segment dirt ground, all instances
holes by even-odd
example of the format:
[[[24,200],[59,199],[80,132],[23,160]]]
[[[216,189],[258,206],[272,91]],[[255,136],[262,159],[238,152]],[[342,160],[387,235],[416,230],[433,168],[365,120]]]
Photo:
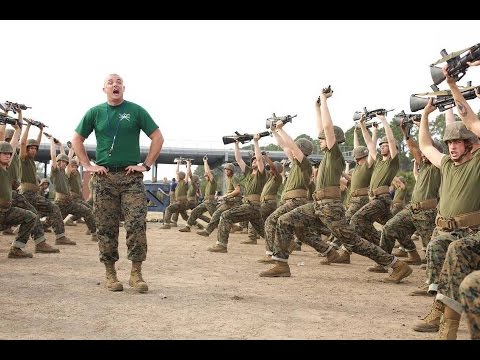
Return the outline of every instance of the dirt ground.
[[[77,246],[59,246],[61,254],[34,254],[33,259],[7,259],[7,252],[13,236],[0,235],[0,339],[435,339],[436,333],[418,333],[411,330],[412,324],[429,310],[433,298],[407,296],[408,292],[418,287],[424,280],[424,271],[415,266],[414,273],[400,284],[383,283],[381,279],[386,275],[365,272],[372,260],[353,254],[351,264],[319,265],[320,259],[312,248],[303,244],[301,252],[294,252],[289,261],[292,274],[291,278],[260,278],[257,274],[271,265],[260,264],[255,261],[264,255],[264,242],[261,238],[256,245],[243,245],[239,242],[247,236],[238,233],[231,235],[227,254],[210,253],[205,249],[216,241],[216,230],[208,239],[192,233],[179,233],[177,228],[160,230],[161,223],[148,222],[148,255],[143,267],[144,278],[150,287],[147,294],[136,293],[127,285],[131,264],[126,258],[125,231],[121,228],[119,241],[120,259],[117,263],[118,278],[124,283],[124,292],[109,292],[104,287],[104,266],[98,261],[98,245],[85,235],[86,225],[66,228],[67,235],[77,242]],[[464,316],[458,334],[458,339],[470,339]],[[48,243],[53,244],[54,234],[48,233]],[[33,244],[29,240],[27,250],[33,252]]]

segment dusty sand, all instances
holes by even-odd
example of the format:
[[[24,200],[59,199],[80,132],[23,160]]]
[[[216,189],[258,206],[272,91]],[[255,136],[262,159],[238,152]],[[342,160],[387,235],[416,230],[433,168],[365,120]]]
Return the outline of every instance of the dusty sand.
[[[264,255],[264,242],[261,238],[256,245],[241,245],[244,234],[232,234],[227,254],[210,253],[205,250],[216,241],[216,230],[208,239],[195,234],[195,229],[190,233],[179,233],[178,228],[159,230],[160,223],[148,222],[148,255],[143,267],[143,275],[151,290],[145,294],[137,294],[128,285],[131,262],[126,259],[125,230],[120,230],[120,260],[116,263],[118,275],[125,288],[124,292],[109,292],[104,287],[104,266],[98,261],[98,245],[85,235],[86,225],[66,228],[67,235],[78,242],[76,246],[59,246],[61,254],[35,254],[33,259],[7,259],[7,252],[13,236],[0,235],[0,339],[435,339],[436,333],[418,333],[411,330],[411,325],[420,317],[427,313],[433,300],[429,297],[413,297],[406,295],[424,281],[424,271],[415,266],[413,274],[399,285],[381,282],[385,275],[365,272],[372,260],[353,254],[351,264],[319,265],[319,258],[314,250],[306,245],[290,257],[291,278],[260,278],[257,274],[271,265],[261,265],[255,261]],[[470,339],[464,316],[458,334],[458,339]],[[54,244],[53,234],[47,233],[48,243]],[[26,249],[33,252],[33,243],[29,241]]]

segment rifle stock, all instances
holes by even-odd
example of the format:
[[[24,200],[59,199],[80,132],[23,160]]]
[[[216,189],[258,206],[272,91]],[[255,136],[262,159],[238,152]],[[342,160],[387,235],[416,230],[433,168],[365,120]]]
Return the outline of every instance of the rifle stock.
[[[224,145],[237,142],[237,141],[243,144],[250,141],[254,138],[254,134],[241,134],[236,131],[236,135],[227,136],[223,136],[222,139]],[[263,137],[268,136],[272,133],[269,131],[265,131],[261,133],[259,133],[260,137]]]

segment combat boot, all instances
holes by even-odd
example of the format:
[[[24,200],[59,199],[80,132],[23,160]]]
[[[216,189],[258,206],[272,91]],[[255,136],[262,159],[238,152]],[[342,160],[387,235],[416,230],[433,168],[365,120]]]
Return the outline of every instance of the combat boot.
[[[258,238],[256,235],[256,237],[252,239],[253,238],[248,238],[248,240],[241,241],[240,244],[250,244],[255,245],[257,244],[257,240]]]
[[[173,222],[169,224],[171,225],[169,226],[174,227],[178,227],[178,226],[177,222]]]
[[[340,257],[338,252],[333,247],[320,262],[320,265],[329,265],[332,263],[336,263]]]
[[[233,224],[230,230],[230,233],[233,233],[242,231],[243,229],[242,227],[236,224]]]
[[[23,258],[32,258],[33,256],[34,255],[30,253],[22,250],[22,249],[12,246],[9,251],[8,256],[8,258],[14,258],[18,259]]]
[[[272,268],[268,270],[264,271],[259,274],[260,277],[291,277],[290,268],[287,262],[276,261],[274,260],[275,264],[276,265]]]
[[[424,284],[424,285],[413,291],[408,294],[411,296],[432,296],[435,294],[428,291],[429,287],[429,285],[428,284]]]
[[[295,241],[292,241],[290,245],[288,250],[290,255],[293,251],[301,251],[301,242],[300,244]]]
[[[91,241],[96,242],[98,242],[98,238],[97,233],[93,233],[92,235],[91,233]]]
[[[203,230],[205,227],[201,224],[197,222],[196,222],[195,226],[196,224],[196,226],[199,230]]]
[[[63,221],[65,226],[77,226],[77,224],[72,220],[71,215],[67,216]]]
[[[171,224],[166,223],[166,224],[163,225],[159,228],[162,229],[171,229]]]
[[[133,261],[132,264],[131,277],[130,275],[129,285],[135,289],[137,291],[141,293],[144,293],[148,291],[148,286],[142,277],[141,268],[142,262],[137,262]]]
[[[388,273],[388,269],[384,266],[379,264],[376,264],[367,268],[367,271],[371,272],[382,273]]]
[[[65,236],[62,237],[55,240],[55,245],[76,245],[76,242],[71,240]]]
[[[398,260],[392,265],[393,272],[386,278],[384,278],[384,281],[389,282],[398,283],[404,278],[408,277],[412,272],[413,271],[409,265],[402,261]]]
[[[43,241],[35,245],[35,253],[58,253],[61,251],[57,248],[55,248],[46,243],[46,241]]]
[[[405,263],[413,265],[421,265],[422,263],[422,261],[419,254],[418,254],[417,250],[413,250],[408,252],[407,253],[408,258],[404,260]]]
[[[275,262],[276,261],[272,259],[271,255],[265,255],[265,256],[257,260],[258,263],[269,264],[274,264]]]
[[[439,330],[440,322],[445,307],[443,303],[439,301],[435,300],[433,303],[429,313],[423,318],[419,321],[413,326],[413,330],[419,332],[436,332]]]
[[[179,228],[179,232],[191,232],[191,230],[189,226],[185,226],[184,228],[180,229]]]
[[[1,233],[4,235],[15,235],[15,233],[13,229],[11,228],[13,227],[10,227],[8,228]]]
[[[106,272],[106,280],[105,285],[108,290],[113,291],[122,291],[123,289],[123,285],[118,280],[115,268],[115,264],[114,262],[110,262],[108,263],[103,263],[105,264]]]
[[[460,320],[448,319],[447,320],[444,316],[440,322],[440,323],[437,340],[456,340],[457,338],[457,334]]]
[[[200,230],[202,231],[197,231],[196,234],[206,237],[207,237],[211,234],[206,230]]]
[[[407,257],[408,255],[406,251],[402,249],[396,249],[392,252],[392,256],[393,255],[397,257]]]
[[[80,218],[76,220],[76,223],[79,223],[84,224],[85,222],[86,221],[82,218]]]
[[[216,244],[212,247],[207,248],[207,251],[211,252],[226,253],[227,253],[227,247],[223,246],[219,244]]]

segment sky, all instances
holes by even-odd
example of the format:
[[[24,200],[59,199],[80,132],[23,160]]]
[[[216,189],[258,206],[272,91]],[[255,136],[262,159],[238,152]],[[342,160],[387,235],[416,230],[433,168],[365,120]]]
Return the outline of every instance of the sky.
[[[410,94],[430,91],[431,80],[429,65],[440,58],[440,51],[445,48],[450,53],[479,43],[477,35],[480,21],[392,21],[340,20],[250,21],[193,20],[119,21],[1,20],[2,36],[10,40],[9,51],[2,56],[0,102],[9,100],[33,107],[23,114],[50,126],[46,130],[64,142],[70,139],[81,118],[90,107],[106,101],[102,88],[105,75],[116,72],[123,77],[126,89],[123,97],[144,107],[158,124],[165,139],[164,147],[226,148],[220,139],[237,131],[251,133],[265,131],[265,120],[272,115],[298,115],[284,129],[294,138],[301,134],[316,135],[314,103],[323,87],[331,85],[334,91],[329,107],[333,122],[346,130],[353,126],[352,116],[356,110],[380,108],[395,109],[387,118],[402,110],[409,113]],[[458,84],[471,80],[475,86],[480,82],[480,68],[472,68]],[[159,167],[159,177],[175,175],[171,167]],[[274,142],[273,137],[260,140],[261,146]],[[141,144],[148,147],[149,138],[142,133]],[[85,142],[95,144],[93,133]],[[475,111],[479,106],[475,100],[470,103]],[[443,82],[439,88],[447,88]]]

